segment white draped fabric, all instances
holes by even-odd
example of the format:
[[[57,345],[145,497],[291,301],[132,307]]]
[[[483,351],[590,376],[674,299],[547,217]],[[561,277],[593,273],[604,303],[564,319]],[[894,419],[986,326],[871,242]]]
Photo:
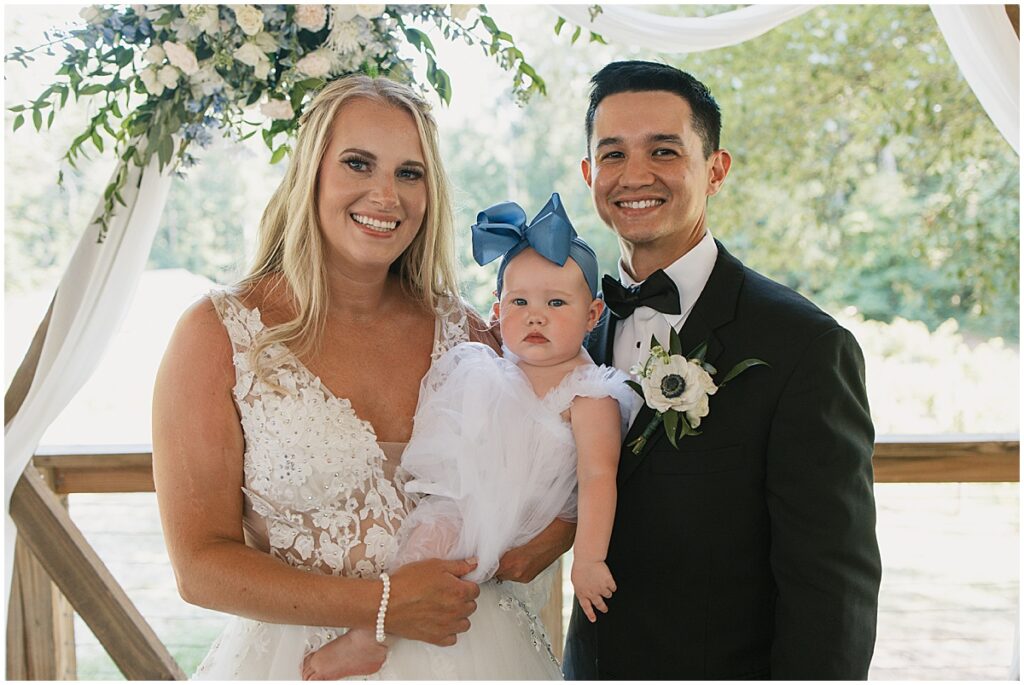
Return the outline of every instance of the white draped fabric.
[[[706,17],[671,17],[628,6],[601,4],[602,10],[592,21],[589,5],[552,5],[553,10],[573,23],[621,44],[643,47],[666,53],[690,53],[735,45],[761,35],[783,23],[812,9],[816,5],[754,5]],[[1004,137],[1019,155],[1019,42],[1002,5],[950,5],[932,4],[931,8],[943,35],[961,71],[984,109]]]
[[[1020,73],[1019,54],[1020,42],[1008,19],[1003,5],[950,5],[932,4],[931,9],[941,31],[962,73],[981,104],[1001,134],[1019,155],[1020,129],[1019,101]]]
[[[102,198],[88,227],[84,230],[56,292],[52,314],[34,378],[22,405],[5,429],[5,561],[5,598],[10,593],[13,568],[15,527],[9,513],[12,492],[47,428],[91,375],[128,309],[149,254],[173,177],[168,168],[161,174],[156,155],[144,171],[132,166],[121,194],[127,207],[119,206],[104,242],[97,243],[98,227],[92,224],[103,212]]]
[[[602,10],[591,22],[590,5],[552,5],[555,12],[577,25],[600,34],[605,38],[621,43],[668,53],[684,53],[704,51],[738,44],[761,35],[790,19],[813,9],[816,5],[752,5],[735,10],[706,17],[672,17],[653,13],[633,7],[601,3]]]

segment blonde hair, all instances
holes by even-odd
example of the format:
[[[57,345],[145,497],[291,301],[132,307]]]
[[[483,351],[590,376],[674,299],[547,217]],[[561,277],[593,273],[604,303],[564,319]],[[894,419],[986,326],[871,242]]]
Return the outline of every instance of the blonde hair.
[[[459,297],[449,186],[440,158],[436,123],[430,112],[430,105],[408,87],[388,79],[354,75],[329,82],[301,115],[297,141],[284,177],[271,198],[261,218],[257,253],[249,273],[237,284],[240,289],[247,289],[266,277],[279,274],[289,286],[297,313],[293,319],[268,328],[250,347],[250,360],[258,377],[268,380],[266,369],[280,362],[284,354],[268,356],[262,353],[277,342],[287,346],[299,356],[318,349],[325,329],[329,295],[324,254],[326,247],[317,212],[318,171],[331,139],[333,122],[339,109],[352,98],[366,98],[410,112],[417,127],[426,165],[427,206],[422,226],[409,246],[389,269],[399,275],[404,291],[427,311],[434,311],[446,296]]]

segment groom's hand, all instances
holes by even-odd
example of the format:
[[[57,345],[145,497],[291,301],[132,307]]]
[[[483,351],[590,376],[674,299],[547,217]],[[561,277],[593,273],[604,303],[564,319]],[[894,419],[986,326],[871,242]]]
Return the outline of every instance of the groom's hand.
[[[511,581],[523,583],[531,582],[537,575],[549,566],[572,546],[577,524],[556,519],[532,540],[521,546],[508,550],[501,558],[494,578],[503,581]]]
[[[404,565],[391,575],[391,593],[385,621],[386,633],[426,642],[441,646],[455,645],[457,634],[467,631],[470,626],[469,616],[475,611],[479,589],[478,585],[460,578],[477,567],[475,560],[459,560],[449,561],[433,559]]]

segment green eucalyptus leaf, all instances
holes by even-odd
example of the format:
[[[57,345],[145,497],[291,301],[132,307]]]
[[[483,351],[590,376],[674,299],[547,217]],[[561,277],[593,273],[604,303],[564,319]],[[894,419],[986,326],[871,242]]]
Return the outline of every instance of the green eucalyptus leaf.
[[[644,397],[642,386],[638,383],[632,380],[628,380],[624,382],[632,389],[642,398]]]
[[[571,38],[571,44],[575,44],[582,32],[582,27],[577,26]]]
[[[13,131],[17,131],[19,127],[21,127],[24,123],[25,119],[23,114],[18,114],[15,118],[13,124]]]
[[[707,352],[708,346],[707,341],[704,341],[691,351],[689,355],[687,355],[687,359],[696,359],[703,363]]]
[[[754,358],[749,358],[738,363],[728,372],[722,382],[718,384],[720,388],[722,386],[746,370],[753,367],[762,365],[764,366],[771,367],[768,363],[762,360]]]
[[[673,447],[678,448],[676,437],[679,422],[680,422],[678,412],[669,410],[663,414],[663,421],[668,438]]]
[[[669,344],[669,354],[675,356],[682,355],[681,341],[677,331],[673,328],[670,327]]]
[[[499,33],[499,29],[493,19],[489,16],[485,14],[481,14],[480,19],[489,32],[493,34]]]
[[[291,149],[286,145],[282,145],[275,150],[272,155],[270,161],[271,164],[276,164],[282,160]]]
[[[24,105],[16,105],[11,107],[10,108],[9,106],[8,111],[15,112],[21,112],[25,110],[26,109]]]
[[[556,36],[559,35],[566,22],[564,17],[559,16],[559,17],[554,27],[554,32]]]

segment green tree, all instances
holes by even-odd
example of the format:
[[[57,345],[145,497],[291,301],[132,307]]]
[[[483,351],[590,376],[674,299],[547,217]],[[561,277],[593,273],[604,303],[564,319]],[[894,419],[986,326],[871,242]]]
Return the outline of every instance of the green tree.
[[[570,49],[566,30],[557,39],[535,28],[536,17],[510,11],[494,15],[515,34],[548,84],[548,98],[536,99],[514,117],[508,131],[487,126],[512,104],[498,92],[481,100],[477,128],[442,132],[451,152],[446,158],[454,183],[475,200],[474,210],[504,199],[517,199],[528,211],[540,207],[552,190],[560,191],[578,231],[595,246],[605,270],[615,270],[616,242],[594,213],[577,165],[584,151],[583,124],[589,76],[609,60],[634,58],[668,61],[693,74],[709,85],[723,110],[723,145],[733,153],[733,169],[723,192],[711,200],[709,212],[711,231],[749,265],[801,291],[832,312],[852,305],[869,319],[888,321],[897,316],[923,321],[932,329],[951,317],[968,333],[1018,339],[1019,159],[995,128],[962,77],[927,6],[842,6],[819,7],[755,39],[730,48],[686,55],[660,55],[634,47],[592,45]],[[657,11],[703,15],[730,9],[722,6],[660,6]],[[467,276],[483,283],[475,266],[466,265]],[[512,145],[515,154],[493,154]]]

